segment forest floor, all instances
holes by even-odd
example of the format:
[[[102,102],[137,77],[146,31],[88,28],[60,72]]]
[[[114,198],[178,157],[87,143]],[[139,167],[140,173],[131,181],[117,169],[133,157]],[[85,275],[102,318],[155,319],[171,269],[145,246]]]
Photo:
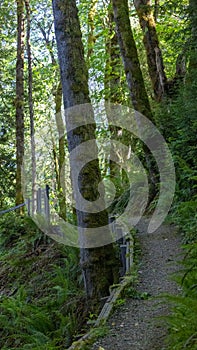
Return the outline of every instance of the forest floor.
[[[91,350],[98,350],[100,347],[106,350],[163,350],[167,348],[165,344],[166,336],[168,331],[163,316],[168,315],[170,308],[168,302],[161,297],[167,293],[176,295],[181,292],[179,288],[172,278],[172,274],[176,274],[180,268],[178,261],[181,260],[181,239],[177,232],[177,228],[172,225],[167,225],[163,224],[158,230],[150,234],[147,233],[148,220],[144,219],[138,226],[138,236],[141,252],[138,274],[138,282],[136,287],[138,296],[147,296],[147,298],[128,298],[123,306],[118,307],[107,323],[109,329],[109,333],[104,338],[100,339],[92,346]]]

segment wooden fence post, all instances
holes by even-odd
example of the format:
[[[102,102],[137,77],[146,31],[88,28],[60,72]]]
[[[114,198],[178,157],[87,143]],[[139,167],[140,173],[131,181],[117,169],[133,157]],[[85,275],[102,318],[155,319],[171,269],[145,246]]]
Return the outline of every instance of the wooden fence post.
[[[31,201],[28,197],[27,202],[28,217],[29,216],[31,216]]]
[[[49,187],[47,184],[46,187],[44,191],[44,203],[45,211],[45,215],[48,220],[49,223],[50,219],[50,211],[49,196]]]
[[[40,214],[42,213],[42,191],[40,187],[37,191],[37,208],[36,212]]]

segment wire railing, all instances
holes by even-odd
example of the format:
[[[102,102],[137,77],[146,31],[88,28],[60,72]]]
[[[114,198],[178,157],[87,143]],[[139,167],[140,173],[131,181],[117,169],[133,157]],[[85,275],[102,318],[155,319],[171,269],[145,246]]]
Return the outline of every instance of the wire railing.
[[[2,215],[8,213],[12,211],[14,211],[20,208],[25,206],[27,203],[28,202],[25,202],[21,204],[10,208],[5,210],[0,211],[0,215]]]
[[[23,203],[5,210],[0,211],[0,215],[2,215],[16,210],[24,206],[27,208],[28,215],[33,217],[36,214],[41,214],[47,220],[47,224],[53,229],[58,227],[53,224],[51,209],[52,210],[51,204],[49,198],[49,186],[47,185],[44,189],[38,188],[35,194],[35,199],[28,199]],[[111,229],[113,233],[117,238],[117,243],[119,247],[120,255],[120,259],[122,263],[120,274],[123,276],[128,272],[133,264],[133,238],[131,233],[125,233],[120,225],[116,224],[115,217],[109,217],[109,224],[112,224]]]

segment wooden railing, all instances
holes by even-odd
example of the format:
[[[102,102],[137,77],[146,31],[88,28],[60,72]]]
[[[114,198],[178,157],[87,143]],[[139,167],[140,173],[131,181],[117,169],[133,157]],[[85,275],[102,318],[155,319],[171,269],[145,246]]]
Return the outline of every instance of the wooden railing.
[[[33,200],[31,199],[27,199],[26,203],[27,205],[28,215],[32,216],[35,214],[40,214],[44,215],[46,219],[50,222],[50,213],[49,194],[49,187],[50,186],[46,185],[45,189],[39,188],[38,189],[35,194],[35,197],[34,202],[35,200],[34,207],[33,204]],[[35,212],[33,213],[33,206]]]

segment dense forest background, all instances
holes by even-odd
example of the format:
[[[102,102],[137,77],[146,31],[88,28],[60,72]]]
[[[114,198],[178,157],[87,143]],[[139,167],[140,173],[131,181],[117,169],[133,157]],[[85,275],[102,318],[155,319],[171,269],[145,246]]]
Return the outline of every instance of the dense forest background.
[[[0,4],[0,61],[1,65],[0,96],[0,154],[1,158],[0,177],[0,243],[1,247],[0,260],[1,271],[0,344],[2,349],[62,349],[68,347],[77,336],[85,331],[88,322],[98,314],[100,299],[108,294],[109,286],[119,280],[117,250],[114,244],[94,249],[80,249],[59,244],[41,232],[29,216],[24,202],[28,196],[32,198],[32,214],[36,212],[35,197],[37,182],[42,189],[49,185],[51,205],[61,218],[84,227],[94,227],[95,223],[107,223],[109,215],[117,215],[125,209],[129,194],[128,180],[122,170],[106,158],[104,153],[98,151],[98,159],[85,168],[81,175],[80,191],[86,199],[93,201],[97,196],[97,188],[101,178],[112,180],[116,189],[115,205],[98,216],[83,214],[73,209],[71,184],[73,163],[69,163],[69,152],[78,144],[96,137],[98,141],[105,137],[116,139],[127,146],[131,145],[146,170],[149,182],[149,201],[145,212],[151,215],[157,203],[159,194],[159,175],[154,159],[143,143],[125,130],[120,131],[117,127],[107,129],[96,126],[93,114],[91,127],[76,129],[71,133],[65,133],[71,122],[68,116],[65,124],[62,109],[85,103],[95,105],[103,101],[130,107],[142,113],[157,126],[168,144],[172,155],[176,171],[176,191],[168,219],[179,227],[185,252],[182,273],[178,280],[183,290],[182,296],[172,298],[174,304],[172,316],[168,320],[170,333],[169,349],[197,349],[197,233],[196,220],[197,198],[196,138],[197,116],[197,8],[195,0],[165,1],[134,0],[90,1],[59,0],[40,2],[36,0],[3,0]],[[24,158],[28,165],[24,181],[23,166]],[[16,206],[21,208],[4,214],[3,212]],[[105,278],[97,279],[101,272],[105,271]],[[25,192],[23,186],[25,180]]]

